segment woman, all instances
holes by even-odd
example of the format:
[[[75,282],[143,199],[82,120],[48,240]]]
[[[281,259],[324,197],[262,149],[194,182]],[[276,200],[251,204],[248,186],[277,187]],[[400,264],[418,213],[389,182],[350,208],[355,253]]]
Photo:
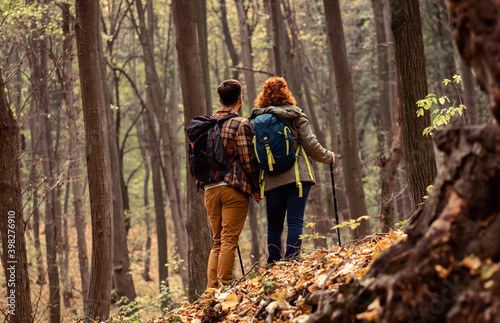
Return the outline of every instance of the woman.
[[[294,148],[297,153],[296,162],[298,166],[298,173],[296,165],[281,173],[272,175],[267,172],[264,174],[266,206],[268,225],[268,264],[281,260],[282,256],[282,245],[281,238],[286,214],[288,229],[285,259],[292,259],[300,254],[301,242],[300,236],[303,231],[303,219],[308,196],[311,187],[315,182],[310,159],[327,164],[335,161],[334,153],[322,147],[313,133],[307,117],[300,108],[296,106],[296,101],[288,88],[286,81],[280,77],[273,77],[265,81],[262,91],[255,101],[255,107],[252,111],[251,124],[257,116],[270,113],[276,115],[282,120],[286,120],[290,129]],[[296,177],[297,172],[300,178]]]

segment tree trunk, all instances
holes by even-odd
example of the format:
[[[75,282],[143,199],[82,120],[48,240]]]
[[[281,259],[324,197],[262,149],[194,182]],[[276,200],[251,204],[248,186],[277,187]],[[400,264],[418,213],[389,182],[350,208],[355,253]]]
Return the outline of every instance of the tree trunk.
[[[69,175],[68,173],[65,189],[64,208],[62,214],[62,230],[63,242],[62,246],[63,252],[62,277],[63,293],[63,303],[66,309],[71,308],[71,300],[73,297],[73,286],[74,288],[73,280],[69,276],[69,258],[70,248],[69,244],[68,223],[68,206],[70,186]]]
[[[402,129],[402,135],[403,151],[406,163],[406,169],[413,210],[424,201],[423,197],[427,195],[426,188],[433,182],[437,172],[435,157],[431,138],[422,136],[424,128],[430,125],[430,113],[426,113],[423,117],[416,117],[417,101],[426,97],[427,91],[426,69],[421,25],[418,0],[403,1],[399,0],[390,0],[392,19],[392,29],[394,34],[396,51],[396,64],[398,76],[399,119]]]
[[[394,210],[395,194],[395,179],[397,172],[397,168],[401,160],[402,156],[400,132],[400,129],[397,123],[394,126],[394,139],[391,140],[392,144],[390,152],[386,154],[380,155],[379,159],[380,165],[381,193],[381,208],[380,215],[382,232],[389,232],[389,229],[395,229],[395,214]]]
[[[349,206],[350,219],[355,219],[368,214],[367,210],[364,192],[362,185],[356,122],[355,115],[355,103],[351,72],[347,57],[341,15],[339,1],[337,0],[332,1],[324,0],[325,13],[330,52],[333,61],[335,73],[341,130],[341,140],[343,160],[343,168],[347,195]],[[368,233],[369,227],[367,221],[362,221],[360,226],[355,231],[355,238],[362,237]]]
[[[246,13],[244,7],[243,0],[235,0],[236,7],[239,21],[240,42],[241,48],[241,55],[243,64],[245,68],[243,72],[245,79],[245,84],[247,92],[247,97],[245,101],[249,108],[247,113],[251,114],[250,113],[253,107],[253,104],[257,96],[256,92],[255,79],[254,72],[252,71],[253,67],[253,62],[251,40],[249,30],[249,26],[247,20]]]
[[[282,76],[283,74],[282,61],[281,57],[282,53],[281,48],[281,38],[280,40],[282,34],[281,30],[282,24],[282,17],[280,4],[280,0],[267,0],[270,1],[271,17],[271,21],[273,40],[273,49],[274,67],[274,71],[276,76]]]
[[[195,15],[197,28],[201,62],[202,68],[204,85],[205,89],[206,110],[206,114],[210,115],[212,113],[211,92],[210,81],[208,49],[208,41],[207,18],[207,0],[194,0],[195,11]]]
[[[47,76],[48,72],[48,43],[47,34],[39,38],[38,66],[40,73],[40,79],[36,83],[36,90],[39,101],[37,102],[40,113],[40,135],[43,167],[45,178],[45,228],[47,272],[49,280],[50,308],[50,323],[56,323],[60,322],[60,291],[58,261],[58,243],[60,242],[58,229],[58,210],[57,185],[55,185],[54,174],[56,166],[54,153],[53,149],[51,123],[49,107],[49,94],[47,80],[43,81]],[[44,21],[48,20],[45,13],[42,17]]]
[[[4,267],[6,282],[6,296],[7,308],[10,322],[17,323],[32,322],[32,311],[28,265],[25,237],[25,223],[23,219],[21,190],[19,178],[19,128],[7,101],[2,73],[0,69],[0,149],[1,153],[0,158],[0,230],[2,245],[2,262]]]
[[[178,55],[183,103],[184,107],[184,121],[186,126],[193,117],[201,115],[207,110],[204,90],[202,69],[200,59],[200,53],[195,26],[195,20],[194,5],[192,0],[173,0],[172,7],[176,33],[176,44]],[[187,217],[186,226],[188,235],[189,255],[189,299],[194,300],[205,290],[207,279],[207,264],[211,246],[211,231],[203,202],[203,195],[196,192],[195,182],[190,176],[187,180]],[[186,174],[190,173],[186,164]],[[189,142],[186,135],[186,147]]]
[[[37,168],[37,153],[36,140],[38,117],[38,113],[35,109],[35,116],[29,120],[30,127],[31,147],[31,151],[30,155],[31,159],[30,180],[30,186],[32,194],[32,202],[33,226],[34,244],[36,256],[35,257],[37,276],[36,283],[40,285],[44,284],[44,276],[43,261],[40,242],[40,214],[38,197],[39,183]]]
[[[111,290],[113,255],[113,196],[107,120],[100,61],[101,57],[99,50],[99,2],[77,0],[75,26],[80,76],[80,83],[84,116],[89,190],[92,224],[92,257],[89,292],[87,301],[83,312],[91,318],[105,320],[109,317]]]
[[[144,269],[142,274],[144,281],[152,281],[150,276],[151,250],[151,228],[150,221],[149,198],[149,180],[151,171],[150,170],[150,165],[147,158],[146,143],[143,127],[140,127],[137,123],[136,128],[139,145],[144,164],[145,176],[144,174],[143,194],[144,204],[145,212],[144,210],[146,229],[146,242],[144,254],[145,254],[144,265]]]
[[[378,70],[378,80],[379,100],[378,102],[382,126],[386,144],[385,146],[387,151],[392,147],[392,120],[391,107],[389,97],[389,53],[387,45],[388,41],[387,40],[384,23],[384,0],[371,0],[374,14],[374,18],[376,37],[377,40],[376,47]]]
[[[227,17],[226,2],[225,0],[219,0],[220,6],[221,21],[223,34],[223,38],[225,42],[230,55],[233,67],[238,66],[239,62],[239,57],[237,52],[234,46],[231,35],[228,25]],[[239,78],[239,73],[238,69],[234,68],[232,70],[232,78],[236,80]]]
[[[102,44],[101,33],[99,33],[99,40],[98,44],[101,57],[99,61],[101,64],[101,75],[104,93],[105,109],[106,113],[109,150],[110,163],[117,166],[111,168],[112,187],[113,197],[113,280],[116,295],[119,301],[122,297],[127,297],[127,302],[123,303],[132,302],[136,296],[134,284],[132,277],[129,272],[130,270],[130,263],[127,239],[127,231],[125,227],[125,223],[123,199],[120,160],[118,149],[117,131],[113,117],[111,107],[111,94],[106,77],[106,66],[104,62],[104,54]]]
[[[464,89],[465,89],[464,99],[464,103],[466,107],[465,114],[465,118],[468,125],[472,125],[480,123],[478,111],[476,104],[476,95],[474,81],[474,77],[472,73],[471,68],[464,63],[462,59],[460,59],[460,66]]]
[[[82,296],[84,307],[87,300],[89,288],[89,270],[85,232],[85,227],[82,197],[82,188],[80,166],[79,143],[76,122],[76,108],[74,105],[72,59],[69,59],[64,62],[63,68],[65,101],[66,101],[69,136],[69,157],[70,161],[68,171],[69,175],[69,179],[72,183],[73,203],[74,207],[75,225],[77,233],[77,243],[80,272]],[[72,50],[72,41],[73,37],[70,35],[69,10],[69,4],[63,4],[63,31],[66,36],[63,45],[64,52],[69,55]]]

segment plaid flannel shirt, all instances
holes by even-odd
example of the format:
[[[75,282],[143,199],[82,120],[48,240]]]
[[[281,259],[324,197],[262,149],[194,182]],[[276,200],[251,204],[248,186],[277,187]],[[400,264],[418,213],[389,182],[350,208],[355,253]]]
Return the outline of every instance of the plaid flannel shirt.
[[[225,121],[220,129],[226,156],[229,161],[236,157],[237,161],[232,163],[231,171],[225,176],[224,181],[231,187],[238,189],[246,195],[259,192],[259,186],[258,181],[259,173],[259,169],[252,142],[254,134],[253,129],[248,120],[240,116]],[[237,113],[231,109],[222,107],[213,116],[218,119],[230,113]]]

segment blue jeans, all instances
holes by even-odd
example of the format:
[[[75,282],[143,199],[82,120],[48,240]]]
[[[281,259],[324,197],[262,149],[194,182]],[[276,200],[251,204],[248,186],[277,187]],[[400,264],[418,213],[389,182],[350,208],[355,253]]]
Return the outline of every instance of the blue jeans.
[[[299,198],[299,191],[295,183],[284,185],[266,192],[266,206],[268,226],[267,234],[268,254],[268,264],[281,260],[282,256],[282,234],[284,226],[285,214],[287,218],[288,232],[287,237],[285,259],[291,259],[297,256],[300,252],[302,240],[298,237],[303,233],[303,221],[305,209],[308,197],[312,184],[311,182],[303,182],[303,197]]]

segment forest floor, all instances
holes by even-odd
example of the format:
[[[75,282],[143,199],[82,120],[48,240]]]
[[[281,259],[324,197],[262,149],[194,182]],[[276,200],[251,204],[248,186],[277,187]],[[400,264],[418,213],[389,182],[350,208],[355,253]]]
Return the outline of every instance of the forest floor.
[[[208,289],[199,300],[193,303],[182,303],[180,307],[151,322],[190,322],[194,323],[225,322],[290,322],[299,323],[306,322],[312,314],[324,306],[324,300],[334,294],[342,298],[341,287],[353,280],[360,280],[369,268],[372,262],[381,252],[397,242],[406,238],[406,234],[400,231],[392,231],[388,234],[376,234],[357,241],[351,242],[341,247],[335,247],[303,256],[300,260],[289,262],[279,262],[271,267],[264,267],[256,266],[244,277],[221,289]],[[380,304],[374,302],[369,306],[367,311],[356,315],[357,319],[375,320],[380,310]]]

